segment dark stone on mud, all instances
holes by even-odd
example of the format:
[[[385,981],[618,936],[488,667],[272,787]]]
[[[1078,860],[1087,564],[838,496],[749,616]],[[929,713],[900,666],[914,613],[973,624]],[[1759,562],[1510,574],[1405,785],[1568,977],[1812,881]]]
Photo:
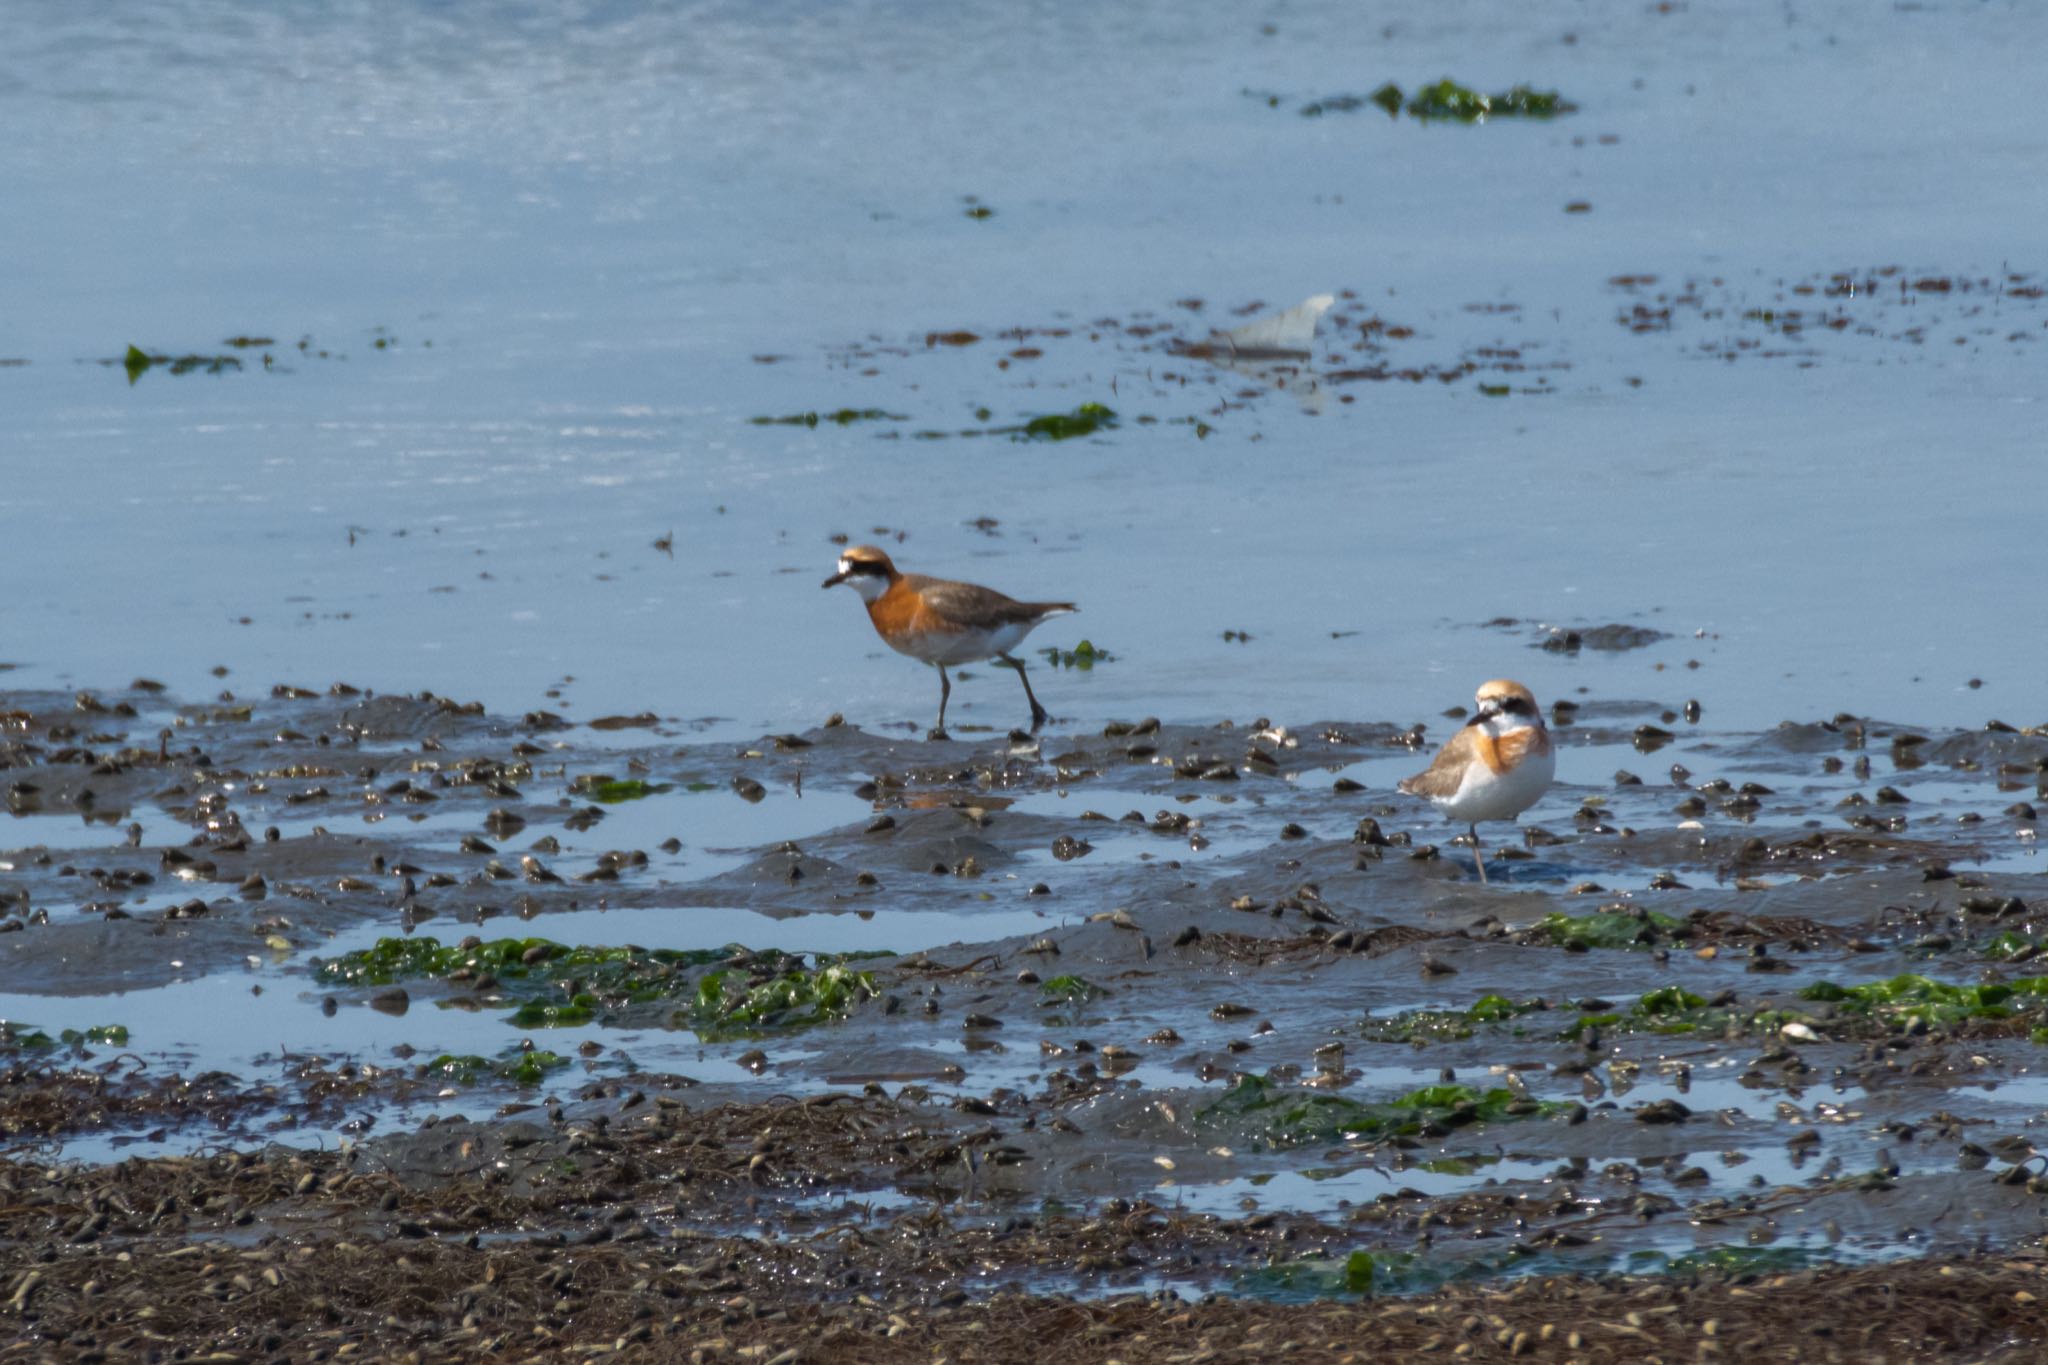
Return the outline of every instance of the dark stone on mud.
[[[1647,1103],[1633,1111],[1635,1121],[1648,1124],[1673,1124],[1685,1122],[1693,1114],[1689,1108],[1676,1100],[1668,1098]]]

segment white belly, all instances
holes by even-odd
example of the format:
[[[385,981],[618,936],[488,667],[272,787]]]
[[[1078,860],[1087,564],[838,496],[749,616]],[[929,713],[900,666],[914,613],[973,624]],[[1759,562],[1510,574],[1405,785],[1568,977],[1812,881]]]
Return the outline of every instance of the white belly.
[[[987,631],[932,632],[902,636],[890,643],[897,651],[929,663],[954,666],[977,662],[1010,652],[1025,639],[1038,623],[1010,624]]]
[[[1511,820],[1538,801],[1550,785],[1554,775],[1555,751],[1529,757],[1506,773],[1497,775],[1481,764],[1474,764],[1455,793],[1435,803],[1453,820],[1471,823],[1496,820]]]

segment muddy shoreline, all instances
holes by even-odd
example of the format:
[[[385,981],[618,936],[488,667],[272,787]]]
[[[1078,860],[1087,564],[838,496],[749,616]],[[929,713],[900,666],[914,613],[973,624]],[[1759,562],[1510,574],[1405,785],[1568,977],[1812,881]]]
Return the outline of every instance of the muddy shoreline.
[[[1277,1350],[1623,1360],[1664,1353],[1827,1359],[2024,1356],[2043,1334],[2031,1297],[2048,1204],[2037,1152],[2048,933],[2033,821],[2048,774],[2048,734],[2007,725],[1928,731],[1837,713],[1755,734],[1717,732],[1681,701],[1582,698],[1553,712],[1568,776],[1519,829],[1489,831],[1490,887],[1432,813],[1390,790],[1452,719],[1188,725],[1139,720],[1028,741],[972,731],[938,745],[832,724],[733,746],[649,713],[595,725],[336,688],[184,705],[147,689],[0,696],[11,825],[0,936],[0,1244],[15,1270],[0,1287],[22,1341],[52,1357],[209,1347],[240,1354],[626,1355],[804,1359],[857,1336],[887,1358],[1002,1358],[1050,1336],[1073,1358],[1233,1359]]]

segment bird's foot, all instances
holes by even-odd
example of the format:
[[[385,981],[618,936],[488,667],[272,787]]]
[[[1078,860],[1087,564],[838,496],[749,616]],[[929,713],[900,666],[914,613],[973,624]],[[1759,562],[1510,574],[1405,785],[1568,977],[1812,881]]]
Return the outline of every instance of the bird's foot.
[[[950,741],[951,737],[947,731],[942,728],[935,727],[928,731],[926,737],[928,741]]]

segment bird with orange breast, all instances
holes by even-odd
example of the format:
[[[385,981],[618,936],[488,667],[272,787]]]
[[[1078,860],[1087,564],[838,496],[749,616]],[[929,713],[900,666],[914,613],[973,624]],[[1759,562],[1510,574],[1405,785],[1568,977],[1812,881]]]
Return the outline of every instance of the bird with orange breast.
[[[984,586],[899,572],[886,552],[873,546],[851,546],[842,553],[835,573],[821,584],[826,589],[845,582],[861,596],[878,635],[895,651],[937,666],[942,688],[938,719],[928,738],[947,739],[944,723],[951,688],[946,668],[991,659],[1017,671],[1031,708],[1031,730],[1034,734],[1049,717],[1031,689],[1024,662],[1009,654],[1036,626],[1053,617],[1078,611],[1076,604],[1064,602],[1021,602]]]
[[[1477,713],[1443,746],[1428,770],[1399,782],[1401,792],[1427,798],[1453,820],[1468,823],[1480,881],[1488,881],[1475,825],[1480,821],[1512,820],[1539,800],[1554,779],[1555,752],[1534,698],[1525,685],[1509,680],[1493,680],[1480,685],[1476,695]]]

